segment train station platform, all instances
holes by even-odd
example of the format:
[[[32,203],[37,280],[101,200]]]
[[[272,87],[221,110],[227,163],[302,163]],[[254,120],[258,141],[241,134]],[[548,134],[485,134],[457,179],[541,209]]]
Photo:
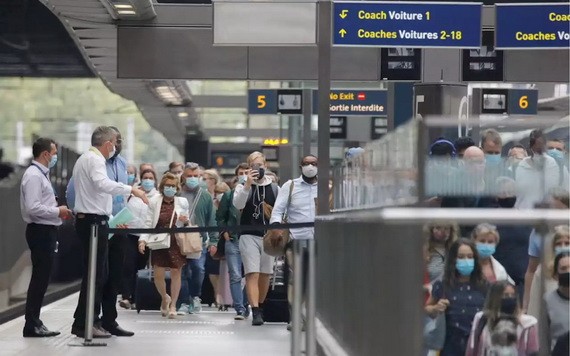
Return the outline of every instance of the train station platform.
[[[183,316],[173,319],[163,318],[158,311],[143,311],[139,314],[135,311],[120,309],[118,321],[123,328],[136,332],[134,337],[102,339],[94,340],[108,343],[106,347],[73,347],[68,345],[84,341],[70,334],[73,315],[78,297],[77,293],[42,308],[42,320],[49,329],[60,331],[61,335],[51,338],[22,338],[22,330],[24,323],[24,316],[20,317],[4,324],[0,325],[0,355],[5,356],[17,355],[21,356],[82,355],[91,355],[102,353],[106,355],[153,355],[157,356],[200,355],[220,356],[225,355],[238,356],[242,355],[255,356],[281,356],[290,355],[290,334],[283,323],[268,323],[260,327],[252,327],[251,318],[244,321],[233,321],[233,311],[222,312],[205,307],[202,313]]]

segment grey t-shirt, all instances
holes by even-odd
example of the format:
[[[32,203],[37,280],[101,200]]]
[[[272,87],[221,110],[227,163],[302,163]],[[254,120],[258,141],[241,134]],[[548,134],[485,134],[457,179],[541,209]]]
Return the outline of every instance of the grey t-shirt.
[[[546,308],[548,313],[550,328],[550,335],[552,342],[551,344],[553,348],[558,338],[569,331],[570,327],[570,321],[569,317],[570,305],[569,300],[559,294],[558,289],[545,295],[544,299],[546,303]]]

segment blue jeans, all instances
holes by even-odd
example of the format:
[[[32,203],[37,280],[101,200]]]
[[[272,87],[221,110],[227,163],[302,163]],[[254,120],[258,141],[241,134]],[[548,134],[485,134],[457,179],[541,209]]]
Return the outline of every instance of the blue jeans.
[[[181,285],[180,295],[177,302],[177,308],[179,308],[182,303],[189,304],[194,297],[201,297],[202,287],[205,275],[205,268],[207,248],[204,248],[199,259],[187,259],[187,264],[182,268]]]
[[[242,279],[242,262],[238,242],[226,241],[225,246],[225,255],[228,267],[230,279],[230,290],[234,304],[233,306],[236,312],[245,312],[244,301],[244,292],[241,285]]]

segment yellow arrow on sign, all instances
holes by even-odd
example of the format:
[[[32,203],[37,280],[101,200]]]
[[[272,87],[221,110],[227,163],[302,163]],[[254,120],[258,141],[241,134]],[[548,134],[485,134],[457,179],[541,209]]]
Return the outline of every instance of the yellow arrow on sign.
[[[339,34],[340,34],[343,39],[344,37],[346,33],[347,32],[343,29],[342,28],[339,32]]]
[[[339,15],[342,19],[346,18],[348,14],[348,10],[342,10],[340,14]]]

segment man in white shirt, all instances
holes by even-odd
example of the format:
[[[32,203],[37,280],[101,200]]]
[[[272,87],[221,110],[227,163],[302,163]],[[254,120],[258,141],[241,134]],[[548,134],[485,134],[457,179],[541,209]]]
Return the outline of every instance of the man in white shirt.
[[[61,334],[55,331],[49,331],[40,320],[40,312],[44,296],[48,286],[55,252],[58,226],[62,224],[62,218],[67,218],[71,216],[71,211],[65,206],[58,206],[54,191],[49,178],[49,169],[53,168],[57,162],[57,148],[53,140],[46,138],[39,138],[33,145],[32,149],[34,160],[24,174],[21,182],[20,203],[23,220],[27,223],[26,238],[31,253],[32,267],[32,275],[27,293],[25,317],[26,322],[23,331],[23,337],[51,337]]]
[[[302,173],[301,177],[288,181],[282,186],[274,206],[270,220],[271,224],[282,222],[284,214],[287,214],[287,223],[297,223],[314,222],[316,213],[317,185],[317,170],[318,158],[312,155],[308,155],[301,160],[301,169]],[[290,228],[291,238],[297,240],[305,240],[303,246],[303,251],[305,262],[308,258],[306,247],[306,240],[314,239],[314,227],[307,227],[305,228]],[[292,271],[294,267],[293,253],[290,246],[286,250],[287,263]],[[288,299],[291,307],[293,301],[292,274],[290,272],[289,277]],[[308,261],[303,271],[303,282],[306,281]],[[288,207],[289,194],[291,194],[290,203]],[[291,330],[291,324],[288,324],[288,330]],[[291,192],[291,184],[293,184],[293,189]]]
[[[530,209],[534,208],[536,204],[543,202],[548,196],[552,189],[560,186],[559,176],[559,168],[554,158],[553,158],[546,153],[546,135],[540,130],[534,130],[530,133],[529,140],[529,147],[531,152],[531,156],[526,158],[520,162],[516,171],[516,187],[517,199],[515,205],[515,209]]]
[[[131,336],[135,334],[125,330],[118,325],[100,325],[99,312],[100,314],[102,300],[112,299],[116,301],[114,290],[108,281],[108,222],[113,206],[113,196],[120,195],[133,195],[148,203],[148,199],[142,190],[109,179],[106,167],[106,160],[115,155],[117,140],[117,132],[112,128],[105,126],[100,126],[93,132],[91,140],[92,147],[78,159],[73,171],[75,194],[76,232],[82,244],[83,249],[84,267],[82,284],[78,304],[74,316],[75,320],[72,326],[72,334],[84,338],[85,331],[87,284],[90,232],[92,225],[98,225],[98,241],[96,263],[95,299],[94,309],[95,323],[93,331],[93,338],[106,338],[112,335],[121,336]]]

